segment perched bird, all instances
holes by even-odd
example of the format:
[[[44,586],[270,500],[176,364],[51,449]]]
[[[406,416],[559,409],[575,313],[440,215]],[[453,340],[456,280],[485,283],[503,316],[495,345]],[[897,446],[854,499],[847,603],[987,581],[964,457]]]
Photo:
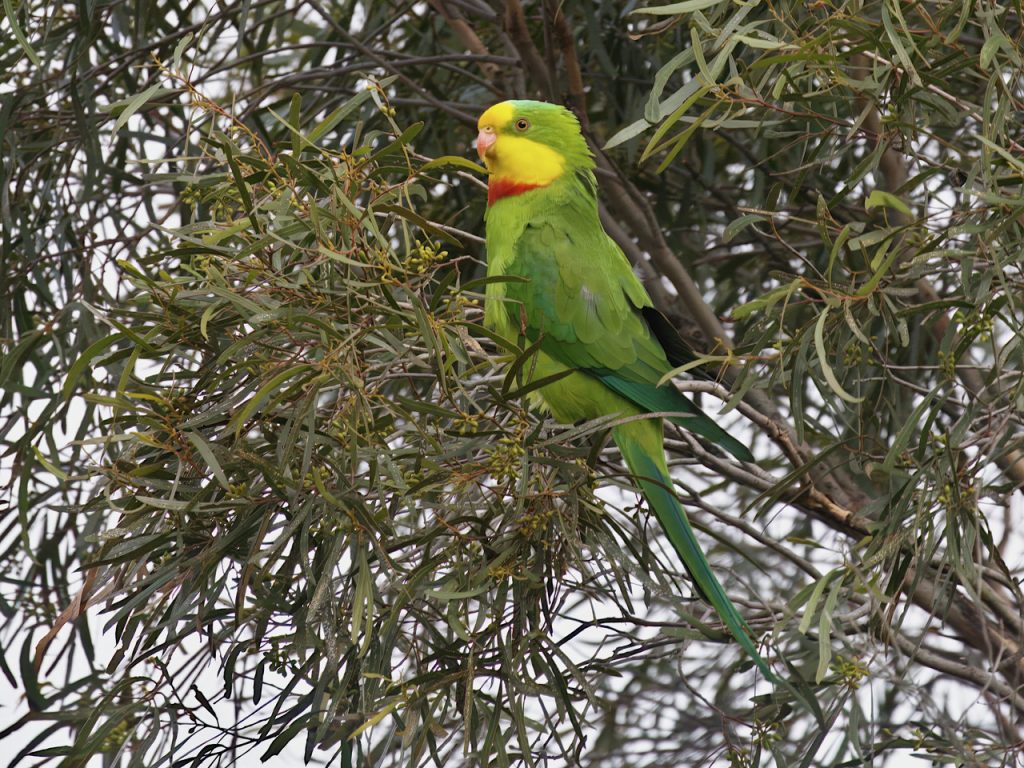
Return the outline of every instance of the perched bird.
[[[513,278],[487,283],[484,323],[509,339],[524,335],[530,344],[539,344],[536,359],[527,364],[534,381],[556,377],[535,392],[537,402],[560,422],[569,423],[617,414],[626,417],[655,412],[674,412],[668,419],[745,461],[754,461],[747,447],[727,433],[670,383],[658,387],[659,380],[675,366],[693,358],[668,321],[657,310],[619,247],[605,232],[599,218],[594,162],[575,115],[559,105],[519,99],[496,104],[485,111],[478,121],[477,151],[489,171],[486,229],[487,275]],[[627,465],[702,596],[713,606],[734,637],[768,678],[775,679],[750,637],[750,630],[711,569],[674,491],[663,447],[663,420],[651,417],[631,420],[614,427],[612,435]]]

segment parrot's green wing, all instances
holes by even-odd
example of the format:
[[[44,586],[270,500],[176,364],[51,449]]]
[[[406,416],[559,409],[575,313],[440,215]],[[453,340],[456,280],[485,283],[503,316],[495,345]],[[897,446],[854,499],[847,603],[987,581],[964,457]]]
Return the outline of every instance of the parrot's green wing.
[[[747,447],[727,433],[671,384],[658,386],[658,381],[672,368],[664,346],[652,328],[652,317],[661,336],[671,339],[668,322],[654,310],[650,298],[617,245],[601,229],[573,223],[562,208],[557,218],[540,215],[531,220],[516,243],[506,273],[528,279],[506,285],[507,311],[522,317],[529,340],[541,339],[541,350],[565,366],[586,372],[645,411],[679,413],[670,420],[745,461],[754,461]],[[677,335],[678,344],[671,342],[670,350],[674,358],[684,359],[685,347]]]

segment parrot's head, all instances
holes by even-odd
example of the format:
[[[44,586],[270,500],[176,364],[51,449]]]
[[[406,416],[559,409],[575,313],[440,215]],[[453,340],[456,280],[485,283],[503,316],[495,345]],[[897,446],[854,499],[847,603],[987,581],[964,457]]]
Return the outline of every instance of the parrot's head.
[[[525,100],[511,100],[496,104],[485,111],[478,120],[477,152],[492,176],[492,185],[496,181],[528,188],[547,186],[566,173],[593,169],[594,161],[577,119],[569,110],[559,105],[544,102]]]

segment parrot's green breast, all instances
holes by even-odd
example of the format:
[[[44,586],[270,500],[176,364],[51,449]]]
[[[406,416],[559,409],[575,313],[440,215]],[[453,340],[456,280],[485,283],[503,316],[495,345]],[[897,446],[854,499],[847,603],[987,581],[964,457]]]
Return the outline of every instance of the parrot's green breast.
[[[608,338],[600,313],[599,287],[609,282],[593,279],[608,272],[609,263],[618,266],[619,275],[611,281],[619,292],[625,288],[616,283],[635,283],[635,289],[643,292],[624,257],[599,225],[595,211],[578,208],[589,199],[573,192],[570,178],[549,189],[534,190],[517,198],[502,200],[487,210],[488,276],[511,278],[487,283],[484,324],[514,342],[524,336],[527,346],[543,335],[542,347],[523,369],[528,382],[583,367],[565,359],[565,352],[594,345],[617,351],[622,362],[636,362],[635,340],[649,333],[628,311],[619,320],[634,321],[615,338]],[[626,416],[641,413],[641,409],[589,373],[575,372],[531,393],[530,402],[551,413],[559,422],[570,423],[616,413]],[[664,372],[670,367],[655,342],[651,350],[655,367]]]
[[[488,209],[486,236],[487,262],[487,275],[492,278],[510,275],[510,268],[515,259],[517,246],[528,223],[532,206],[529,200],[511,198],[502,201]],[[507,282],[493,281],[487,284],[485,292],[485,325],[501,335],[514,340],[518,334],[518,329],[511,319],[515,310],[508,300]],[[542,193],[538,190],[528,193],[532,196]]]

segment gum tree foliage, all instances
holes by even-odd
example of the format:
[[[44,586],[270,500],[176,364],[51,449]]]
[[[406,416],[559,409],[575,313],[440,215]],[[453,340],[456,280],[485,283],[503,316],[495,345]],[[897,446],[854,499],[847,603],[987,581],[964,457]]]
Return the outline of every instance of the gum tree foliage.
[[[2,259],[0,668],[18,704],[3,709],[12,765],[232,765],[259,758],[350,765],[902,765],[914,755],[934,764],[1017,765],[1023,704],[1021,566],[1021,247],[1024,165],[1019,4],[687,0],[667,6],[510,0],[21,3],[4,2],[0,107]],[[704,406],[751,441],[759,466],[738,466],[679,433],[667,438],[683,498],[721,575],[789,689],[758,679],[688,583],[606,442],[608,423],[556,426],[525,407],[522,378],[531,350],[481,329],[483,189],[469,158],[475,115],[491,101],[529,95],[576,108],[597,153],[605,221],[662,308],[718,374],[722,386],[692,385]]]

